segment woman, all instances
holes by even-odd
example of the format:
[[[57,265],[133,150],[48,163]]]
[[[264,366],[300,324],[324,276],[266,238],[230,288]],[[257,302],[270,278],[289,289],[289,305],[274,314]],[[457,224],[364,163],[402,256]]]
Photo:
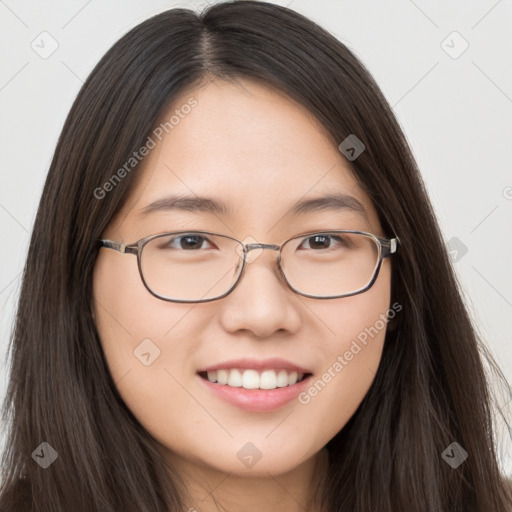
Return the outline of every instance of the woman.
[[[85,82],[64,125],[43,193],[28,254],[12,347],[12,370],[3,420],[10,420],[10,436],[3,464],[2,510],[145,511],[212,510],[341,511],[510,511],[512,496],[500,472],[492,436],[491,395],[480,355],[480,343],[465,308],[431,206],[409,148],[391,110],[371,76],[347,48],[315,24],[291,10],[263,2],[218,3],[199,16],[188,10],[172,9],[138,25],[110,49]]]

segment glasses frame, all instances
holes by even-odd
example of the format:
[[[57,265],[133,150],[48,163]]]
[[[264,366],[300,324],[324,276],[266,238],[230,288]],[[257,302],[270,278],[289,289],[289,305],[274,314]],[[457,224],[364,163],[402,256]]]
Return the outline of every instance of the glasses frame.
[[[133,254],[137,256],[138,269],[142,282],[151,295],[164,301],[182,303],[198,303],[215,301],[225,297],[231,293],[240,281],[245,267],[248,252],[255,249],[267,249],[279,251],[277,260],[280,273],[289,288],[300,295],[311,298],[320,299],[330,299],[347,297],[362,293],[370,289],[377,279],[383,260],[396,252],[400,243],[399,237],[384,238],[368,232],[353,230],[328,230],[307,232],[296,235],[278,245],[272,244],[254,243],[246,244],[230,236],[214,232],[199,230],[183,230],[150,235],[130,244],[104,239],[98,240],[99,246],[114,250],[122,254]],[[144,246],[153,239],[173,235],[185,235],[183,234],[214,235],[230,239],[238,243],[242,248],[242,264],[237,277],[230,289],[222,295],[212,298],[195,300],[185,299],[172,299],[159,294],[150,288],[146,281],[143,273],[141,260]],[[378,259],[371,279],[366,286],[353,292],[334,296],[319,296],[307,294],[293,287],[289,282],[281,266],[281,258],[282,248],[288,243],[296,239],[316,235],[324,235],[334,233],[348,233],[364,235],[374,240],[378,247]]]

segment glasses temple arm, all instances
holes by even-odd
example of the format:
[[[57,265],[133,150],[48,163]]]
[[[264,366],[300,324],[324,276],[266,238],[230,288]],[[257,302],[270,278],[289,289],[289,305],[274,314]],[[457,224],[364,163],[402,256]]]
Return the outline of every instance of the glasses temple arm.
[[[100,247],[103,247],[115,250],[123,254],[127,253],[136,254],[138,253],[138,247],[133,245],[127,245],[123,243],[110,240],[99,240]]]
[[[383,258],[384,258],[392,254],[396,253],[397,250],[400,243],[400,241],[398,237],[393,237],[395,238],[387,239],[382,241],[383,253]]]

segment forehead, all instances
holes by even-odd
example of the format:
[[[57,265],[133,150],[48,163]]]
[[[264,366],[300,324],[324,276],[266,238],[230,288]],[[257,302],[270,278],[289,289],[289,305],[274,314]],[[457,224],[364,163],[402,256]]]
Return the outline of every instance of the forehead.
[[[162,114],[160,126],[173,117],[172,124],[139,166],[125,216],[126,222],[143,222],[152,215],[168,215],[179,210],[200,216],[214,215],[240,219],[255,229],[264,224],[274,224],[277,218],[286,215],[302,216],[316,212],[338,211],[365,218],[369,225],[376,225],[376,215],[370,200],[357,184],[348,163],[326,131],[306,109],[280,92],[255,82],[244,80],[237,83],[215,81],[187,91],[175,99],[171,108]],[[329,201],[318,202],[324,196],[330,196]],[[194,108],[182,108],[192,104]]]

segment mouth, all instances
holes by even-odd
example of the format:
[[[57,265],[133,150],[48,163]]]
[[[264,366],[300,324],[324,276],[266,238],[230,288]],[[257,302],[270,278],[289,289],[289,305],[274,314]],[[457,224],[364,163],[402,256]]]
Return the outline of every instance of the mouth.
[[[235,368],[196,372],[200,381],[205,387],[206,392],[230,405],[249,412],[264,413],[274,411],[294,401],[311,383],[313,373],[300,373],[295,371],[282,369],[267,369],[263,370]]]
[[[211,383],[234,388],[242,388],[248,390],[258,389],[263,390],[273,390],[279,388],[290,387],[303,381],[312,375],[312,373],[301,373],[284,369],[270,369],[264,370],[233,368],[228,369],[221,369],[209,371],[200,371],[197,375]]]

